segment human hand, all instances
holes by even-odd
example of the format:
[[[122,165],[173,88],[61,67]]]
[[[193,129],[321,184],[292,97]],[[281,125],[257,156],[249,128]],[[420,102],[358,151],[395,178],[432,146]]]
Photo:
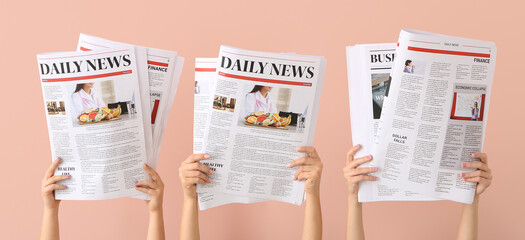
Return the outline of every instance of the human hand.
[[[476,192],[476,196],[478,196],[484,192],[491,184],[492,180],[492,172],[488,165],[488,159],[487,154],[483,153],[473,153],[471,157],[480,159],[480,161],[476,161],[468,162],[463,163],[463,168],[474,169],[479,169],[472,172],[466,172],[462,173],[462,178],[467,182],[473,182],[477,183]]]
[[[322,173],[323,165],[319,156],[315,148],[313,147],[302,146],[297,148],[297,151],[303,153],[307,153],[308,156],[299,158],[291,162],[288,166],[288,168],[299,167],[295,174],[294,179],[301,181],[305,180],[304,188],[307,194],[313,194],[318,196],[320,189],[320,182]]]
[[[186,160],[182,162],[179,168],[179,178],[180,178],[185,198],[191,199],[195,199],[197,197],[196,190],[196,184],[200,184],[204,185],[211,182],[209,175],[213,174],[211,168],[199,162],[199,161],[208,159],[210,156],[207,154],[191,154]]]
[[[62,175],[54,176],[54,172],[57,167],[61,162],[61,158],[57,158],[50,166],[46,172],[44,177],[42,181],[42,196],[45,209],[58,210],[59,205],[61,200],[55,200],[54,193],[55,190],[60,190],[67,189],[67,186],[56,183],[62,181],[72,178],[70,175]]]
[[[377,167],[357,168],[362,164],[370,161],[373,159],[371,155],[355,159],[354,158],[355,154],[362,146],[358,144],[350,149],[347,154],[346,163],[345,167],[343,169],[344,176],[347,182],[347,186],[349,191],[349,197],[355,198],[357,201],[359,182],[366,181],[376,181],[378,177],[368,175],[366,174],[372,173],[377,171]]]
[[[145,163],[143,167],[146,171],[151,176],[151,180],[142,180],[135,183],[135,188],[139,191],[148,194],[152,198],[149,200],[145,200],[150,212],[162,211],[163,207],[163,200],[164,184],[159,175],[155,170],[146,164]]]

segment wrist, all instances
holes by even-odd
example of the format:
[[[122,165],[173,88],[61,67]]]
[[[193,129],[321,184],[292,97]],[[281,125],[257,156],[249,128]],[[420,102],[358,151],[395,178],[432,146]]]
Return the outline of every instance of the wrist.
[[[312,196],[312,197],[314,196],[319,197],[320,195],[320,188],[321,187],[318,186],[308,189],[305,191],[307,196]]]
[[[150,214],[163,214],[163,208],[161,205],[160,207],[150,208],[149,210]]]
[[[184,196],[184,201],[196,201],[198,199],[198,195],[194,192],[192,193],[185,193]]]
[[[320,199],[320,196],[319,191],[307,191],[306,194],[306,198],[307,200],[311,199],[318,200]]]
[[[44,213],[51,214],[58,214],[59,209],[58,205],[56,206],[44,206]]]
[[[356,193],[351,193],[348,195],[348,199],[349,203],[359,203],[358,198],[358,194]]]

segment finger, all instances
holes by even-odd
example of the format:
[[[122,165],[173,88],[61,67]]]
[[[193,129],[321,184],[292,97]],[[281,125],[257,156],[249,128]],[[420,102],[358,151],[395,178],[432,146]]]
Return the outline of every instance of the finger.
[[[47,179],[54,175],[54,172],[56,168],[60,163],[62,160],[61,158],[57,158],[49,167],[46,172],[45,177],[45,179]]]
[[[155,192],[154,190],[150,188],[146,188],[137,186],[135,186],[135,189],[139,191],[147,194],[151,196],[153,196]]]
[[[45,181],[44,186],[49,186],[47,185],[55,184],[57,182],[66,180],[71,178],[71,176],[69,175],[57,175],[49,178]]]
[[[203,160],[209,159],[210,157],[210,155],[208,154],[192,154],[183,162],[187,163],[191,163]]]
[[[298,152],[307,153],[309,157],[313,158],[317,158],[319,157],[317,152],[315,148],[310,146],[301,146],[296,149]]]
[[[313,177],[315,173],[313,172],[301,172],[297,177],[296,181],[297,180],[300,181],[307,180]]]
[[[474,158],[480,159],[480,161],[486,164],[488,163],[488,157],[486,153],[482,153],[476,152],[477,153],[473,153],[472,156]]]
[[[479,169],[485,171],[490,171],[490,170],[486,164],[482,162],[478,161],[474,161],[470,162],[467,162],[463,163],[463,168],[475,169]]]
[[[183,174],[184,177],[189,178],[199,178],[206,182],[210,183],[211,182],[210,177],[203,173],[204,172],[198,171],[185,171]]]
[[[153,189],[156,189],[157,188],[157,184],[153,181],[149,180],[140,180],[142,181],[137,181],[135,184],[136,187],[145,187]]]
[[[67,186],[59,184],[53,184],[46,186],[43,188],[43,192],[51,192],[55,190],[63,190],[67,189]]]
[[[304,165],[316,163],[314,162],[316,161],[309,157],[301,157],[299,158],[294,160],[286,167],[291,168],[301,165]]]
[[[478,176],[478,177],[465,178],[464,180],[467,182],[479,182],[483,179],[485,178],[483,178]]]
[[[303,172],[310,172],[315,171],[320,168],[313,166],[300,166],[298,170],[296,172],[294,176],[294,180],[297,180],[299,174]]]
[[[293,180],[297,180],[298,176],[301,172],[302,168],[301,170],[301,167],[295,172]]]
[[[377,172],[377,168],[375,167],[371,167],[367,168],[356,168],[351,170],[353,171],[350,171],[350,174],[353,176],[359,175],[372,173]]]
[[[356,168],[360,166],[361,164],[372,161],[373,159],[372,155],[367,155],[369,156],[362,157],[354,160],[349,163],[350,168]]]
[[[346,164],[347,164],[352,161],[354,160],[355,153],[362,147],[360,146],[362,145],[358,144],[354,146],[347,152]]]
[[[205,185],[207,184],[207,182],[199,178],[186,178],[185,182],[186,184],[184,185],[188,188],[191,187],[191,186],[196,184]]]
[[[350,181],[354,183],[356,183],[364,181],[376,181],[377,179],[377,177],[368,175],[358,175],[350,178]]]
[[[492,179],[492,178],[491,174],[485,171],[477,170],[479,171],[470,172],[466,172],[462,173],[462,177],[464,178],[479,177],[477,176],[482,177],[488,179]]]
[[[148,165],[146,164],[144,164],[143,167],[146,171],[151,176],[154,181],[159,181],[160,179],[160,177],[156,171]]]
[[[320,167],[312,165],[303,165],[305,166],[301,166],[300,170],[304,172],[315,171],[319,169],[320,169]]]
[[[194,162],[190,164],[186,164],[185,168],[188,170],[196,170],[207,173],[208,175],[212,175],[213,173],[213,172],[210,167],[204,164],[198,162]]]

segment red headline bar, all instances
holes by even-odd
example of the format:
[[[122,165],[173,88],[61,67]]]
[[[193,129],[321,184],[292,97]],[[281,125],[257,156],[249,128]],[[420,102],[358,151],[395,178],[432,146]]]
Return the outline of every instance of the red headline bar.
[[[253,81],[270,83],[279,84],[295,85],[302,86],[312,86],[312,83],[302,82],[287,81],[279,80],[268,79],[251,77],[236,75],[219,72],[219,75],[226,77],[239,79]]]
[[[81,46],[80,49],[82,51],[90,51],[92,50]]]
[[[46,79],[42,79],[42,82],[57,82],[74,81],[90,79],[101,78],[115,76],[127,74],[131,74],[132,72],[132,70],[124,70],[126,71],[115,72],[103,74],[94,75],[75,77],[66,78]]]
[[[198,72],[215,72],[216,70],[216,68],[195,68],[195,71]]]
[[[163,63],[154,61],[147,61],[147,64],[155,65],[164,67],[168,67],[168,64],[167,63]]]
[[[445,54],[452,55],[466,56],[475,57],[486,58],[490,58],[490,54],[479,53],[467,52],[454,51],[444,50],[431,49],[414,47],[408,46],[408,50],[415,51],[431,53]]]

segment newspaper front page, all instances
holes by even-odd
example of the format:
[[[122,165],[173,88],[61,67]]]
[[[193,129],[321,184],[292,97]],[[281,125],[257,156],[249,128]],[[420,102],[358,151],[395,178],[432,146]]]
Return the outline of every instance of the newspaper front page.
[[[382,108],[385,95],[390,86],[391,80],[390,74],[393,63],[394,65],[396,45],[395,43],[387,43],[383,44],[363,44],[347,47],[347,54],[350,106],[352,133],[352,140],[354,144],[361,144],[361,148],[356,154],[356,158],[372,155],[375,139],[380,122]],[[417,201],[438,200],[437,198],[433,198],[402,189],[393,184],[388,184],[379,178],[377,181],[367,181],[359,183],[359,192],[358,197],[360,202],[385,201]],[[361,165],[361,167],[377,167],[373,161]]]
[[[147,89],[140,89],[136,56],[133,48],[127,49],[116,49],[87,52],[72,52],[41,54],[37,55],[53,160],[58,157],[62,158],[62,162],[56,170],[54,175],[71,175],[72,178],[63,182],[67,190],[55,190],[55,198],[63,200],[96,200],[131,196],[147,199],[147,195],[135,190],[134,182],[149,178],[142,167],[147,161],[147,145],[143,117],[150,112],[145,112],[142,98]]]
[[[304,197],[303,182],[292,181],[296,169],[286,168],[290,162],[304,155],[296,151],[297,146],[312,145],[325,65],[325,58],[319,57],[249,51],[225,46],[221,46],[216,72],[216,81],[213,91],[212,109],[208,114],[205,126],[203,151],[211,155],[211,159],[202,162],[210,167],[216,172],[211,176],[212,183],[197,188],[198,193],[220,193],[301,204]]]
[[[398,42],[390,89],[383,108],[379,133],[375,148],[375,161],[379,168],[378,177],[403,189],[434,197],[466,203],[471,203],[474,197],[476,185],[462,180],[461,173],[468,170],[462,168],[462,163],[479,160],[472,158],[471,153],[482,151],[490,100],[490,96],[496,58],[496,48],[494,43],[409,30],[402,30]]]

